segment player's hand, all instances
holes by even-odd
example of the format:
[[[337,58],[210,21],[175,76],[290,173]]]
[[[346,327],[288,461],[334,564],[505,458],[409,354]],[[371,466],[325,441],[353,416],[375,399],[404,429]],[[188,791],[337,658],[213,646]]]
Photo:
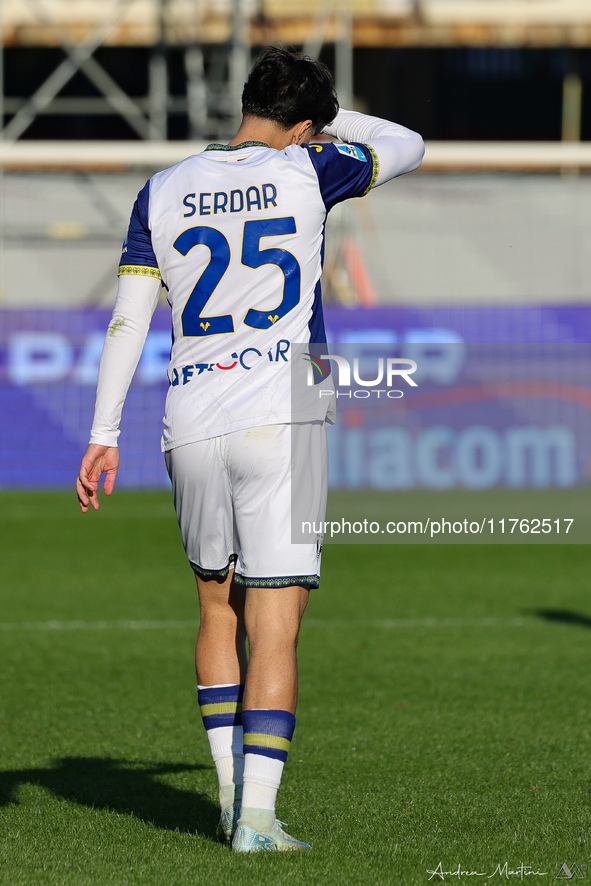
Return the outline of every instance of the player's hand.
[[[119,448],[95,444],[89,444],[82,460],[79,474],[76,481],[76,489],[80,506],[82,512],[86,513],[90,504],[96,510],[100,509],[97,494],[101,474],[106,473],[104,484],[104,491],[107,496],[112,494],[119,465]]]

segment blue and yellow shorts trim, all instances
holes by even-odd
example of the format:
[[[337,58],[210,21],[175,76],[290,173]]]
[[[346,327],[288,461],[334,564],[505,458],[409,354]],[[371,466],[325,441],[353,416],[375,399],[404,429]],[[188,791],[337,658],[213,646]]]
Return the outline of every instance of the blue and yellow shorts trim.
[[[221,569],[213,570],[203,568],[197,564],[189,561],[191,567],[196,574],[205,581],[213,579],[222,580],[228,576],[230,570],[233,569],[237,558],[237,554],[232,554],[227,565]]]
[[[266,588],[281,588],[293,586],[302,586],[310,588],[319,588],[320,575],[304,575],[257,578],[249,576],[245,576],[235,573],[234,578],[234,582],[241,587]]]

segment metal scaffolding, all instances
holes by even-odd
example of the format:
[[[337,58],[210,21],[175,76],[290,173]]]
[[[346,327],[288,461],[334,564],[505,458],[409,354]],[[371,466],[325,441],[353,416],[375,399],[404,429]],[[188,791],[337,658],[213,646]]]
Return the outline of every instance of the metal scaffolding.
[[[21,7],[40,28],[37,45],[57,45],[64,55],[44,81],[30,95],[5,94],[3,47],[5,33],[2,18],[6,0],[0,0],[0,302],[13,303],[15,287],[12,270],[17,253],[26,242],[55,263],[65,247],[72,257],[92,246],[98,260],[92,263],[93,274],[77,279],[77,304],[103,304],[112,297],[113,271],[111,264],[97,254],[101,243],[109,241],[109,251],[123,234],[127,222],[113,194],[108,200],[103,192],[111,179],[89,174],[88,170],[155,169],[177,162],[188,152],[202,149],[204,139],[226,140],[237,130],[241,115],[241,91],[250,69],[254,22],[265,42],[273,42],[274,34],[266,28],[264,0],[226,0],[225,19],[208,20],[208,0],[101,0],[99,20],[87,20],[83,29],[59,16],[59,0],[19,0]],[[352,96],[352,0],[321,0],[306,30],[306,52],[318,56],[325,42],[335,42],[337,86],[348,105]],[[151,10],[147,66],[147,96],[130,96],[95,56],[100,47],[120,44],[130,12]],[[132,142],[40,142],[26,137],[32,124],[42,115],[117,115],[127,123]],[[11,189],[29,186],[20,176],[24,170],[33,175],[28,181],[43,191],[45,201],[36,216],[24,219],[16,211]],[[185,95],[171,94],[169,53],[172,46],[181,52],[185,75]],[[63,94],[66,86],[81,73],[99,94],[83,97]],[[171,116],[186,115],[189,143],[169,140]],[[83,200],[98,211],[92,226],[66,217]],[[9,222],[7,205],[13,206]],[[12,152],[17,162],[6,159]],[[8,162],[8,176],[2,164]]]
[[[148,94],[140,98],[129,95],[97,59],[96,52],[102,46],[109,45],[114,33],[120,31],[132,7],[146,11],[146,0],[111,0],[110,4],[101,4],[101,20],[88,26],[82,36],[64,22],[46,0],[20,0],[28,12],[64,53],[64,57],[46,79],[28,96],[6,95],[3,80],[2,43],[0,39],[0,139],[9,143],[20,139],[40,115],[117,115],[125,120],[134,136],[144,140],[162,141],[168,139],[170,116],[185,115],[188,119],[188,138],[225,138],[235,131],[240,120],[240,94],[250,66],[254,22],[265,39],[274,39],[270,33],[265,37],[265,0],[233,0],[227,5],[224,21],[218,20],[217,43],[208,14],[211,10],[206,0],[149,0],[153,16],[148,65]],[[352,0],[320,0],[307,28],[305,50],[308,54],[318,56],[325,42],[335,42],[336,84],[344,106],[350,105],[352,97]],[[170,90],[168,54],[171,45],[182,51],[186,86],[185,95],[172,95]],[[81,72],[97,91],[99,95],[84,97],[63,96],[64,87]]]
[[[241,0],[234,0],[230,41],[212,49],[212,78],[206,77],[204,71],[204,49],[199,39],[202,0],[192,0],[194,27],[184,35],[174,34],[175,21],[169,16],[173,0],[152,0],[157,8],[157,35],[149,50],[148,73],[148,95],[140,99],[130,96],[97,60],[95,54],[136,0],[113,0],[96,26],[81,39],[75,40],[65,25],[43,5],[43,0],[22,0],[38,21],[55,35],[65,57],[31,96],[6,97],[3,83],[0,78],[0,124],[0,139],[11,142],[20,138],[39,115],[95,115],[116,114],[124,119],[134,134],[141,139],[162,141],[167,139],[170,114],[189,114],[191,137],[202,137],[208,129],[231,129],[236,123],[236,104],[232,97],[238,80],[248,68],[248,49],[243,41]],[[170,95],[167,52],[170,42],[183,49],[187,83],[186,96],[174,97]],[[79,98],[59,95],[78,72],[82,72],[98,92],[98,96]],[[231,108],[227,116],[234,119],[224,124],[211,117],[208,109]]]

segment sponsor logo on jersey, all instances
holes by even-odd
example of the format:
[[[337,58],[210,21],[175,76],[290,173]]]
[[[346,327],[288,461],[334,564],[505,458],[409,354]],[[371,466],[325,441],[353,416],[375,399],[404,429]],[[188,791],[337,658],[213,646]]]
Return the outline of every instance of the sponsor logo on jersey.
[[[249,371],[262,360],[266,363],[281,363],[288,362],[288,354],[291,343],[286,340],[280,340],[266,352],[261,352],[257,347],[248,347],[239,352],[233,352],[230,357],[222,362],[210,363],[189,364],[172,370],[171,386],[185,385],[196,376],[200,376],[204,373],[220,371],[225,372],[239,368]]]
[[[336,146],[337,150],[342,154],[349,156],[360,161],[367,162],[367,158],[360,146],[349,144],[340,144]]]

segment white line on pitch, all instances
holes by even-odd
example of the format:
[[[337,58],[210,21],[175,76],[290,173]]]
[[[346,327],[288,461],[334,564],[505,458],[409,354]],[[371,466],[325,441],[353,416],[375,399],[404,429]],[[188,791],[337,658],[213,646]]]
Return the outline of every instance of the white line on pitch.
[[[358,620],[304,619],[304,624],[314,627],[325,627],[346,628],[359,626],[385,629],[427,627],[441,628],[458,626],[459,627],[519,626],[535,623],[535,620],[520,617],[514,618],[485,617],[479,618],[446,618],[428,617],[426,618],[392,619],[362,619]]]
[[[200,623],[196,620],[128,620],[106,621],[92,621],[78,620],[68,621],[50,620],[38,622],[14,622],[0,623],[0,630],[8,631],[17,630],[40,631],[96,630],[145,630],[170,628],[174,629],[195,628]]]
[[[391,619],[334,619],[304,618],[304,627],[317,628],[351,628],[364,627],[382,629],[469,627],[520,626],[537,623],[534,618],[505,618],[493,617],[471,618],[446,618],[428,617],[426,618]],[[81,630],[148,630],[197,628],[199,623],[197,620],[136,620],[94,621],[76,620],[68,621],[50,620],[35,622],[0,622],[0,631],[58,631]]]

